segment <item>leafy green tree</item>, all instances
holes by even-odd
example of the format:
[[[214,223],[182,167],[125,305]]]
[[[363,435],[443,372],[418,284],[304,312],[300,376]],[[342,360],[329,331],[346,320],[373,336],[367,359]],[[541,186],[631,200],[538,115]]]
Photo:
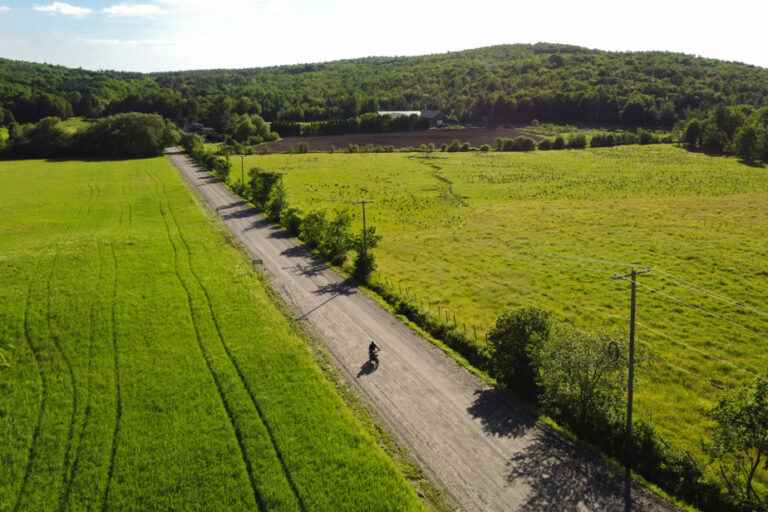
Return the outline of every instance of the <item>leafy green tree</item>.
[[[551,315],[544,310],[534,307],[527,307],[504,313],[497,318],[495,325],[488,334],[490,353],[490,372],[501,386],[515,391],[521,395],[531,397],[537,395],[537,376],[536,357],[542,346],[549,338],[552,327]]]
[[[707,450],[718,468],[719,474],[730,493],[739,501],[755,510],[768,506],[768,494],[758,492],[754,482],[758,469],[768,470],[768,373],[755,379],[751,385],[738,388],[719,401],[718,405],[710,411],[709,415],[715,424],[712,434],[712,441],[707,446]]]
[[[356,238],[354,244],[356,250],[356,254],[354,262],[354,274],[357,279],[366,283],[370,276],[376,267],[375,257],[372,251],[378,245],[381,240],[381,235],[378,234],[374,226],[367,226],[365,233],[361,232]]]
[[[753,126],[749,125],[739,129],[736,135],[735,145],[736,149],[736,154],[740,157],[747,163],[753,163],[761,157],[762,148],[761,147],[757,129]]]
[[[269,219],[275,222],[280,222],[282,210],[287,207],[287,194],[281,178],[271,187],[268,198],[265,205],[265,210]]]
[[[312,211],[307,214],[301,222],[299,237],[306,245],[310,249],[316,249],[322,244],[327,227],[326,213],[323,211]]]
[[[578,134],[571,136],[568,142],[568,149],[584,149],[587,147],[587,143],[586,136],[582,134]]]
[[[229,134],[232,130],[234,100],[230,97],[224,96],[220,96],[213,101],[208,110],[206,117],[207,124],[213,128],[218,132],[222,134]]]
[[[682,137],[682,142],[691,149],[695,149],[699,148],[703,130],[701,122],[697,119],[692,119],[686,123]]]
[[[620,415],[624,396],[626,363],[625,356],[625,343],[607,334],[588,334],[569,327],[563,326],[556,330],[534,355],[534,360],[538,370],[537,380],[542,391],[541,402],[546,410],[556,416],[570,419],[582,427],[615,418]]]
[[[103,118],[78,134],[75,141],[76,151],[81,154],[94,157],[117,158],[135,158],[161,155],[165,147],[171,146],[179,141],[178,130],[170,123],[157,114],[125,113]]]
[[[318,248],[321,254],[332,263],[336,265],[342,265],[348,252],[354,248],[355,244],[354,238],[351,234],[350,230],[352,218],[348,211],[341,211],[336,214],[334,218],[327,222],[325,232],[321,238],[321,242]]]
[[[249,186],[251,199],[258,207],[265,208],[273,187],[282,180],[279,173],[268,171],[258,167],[255,167],[249,170]]]

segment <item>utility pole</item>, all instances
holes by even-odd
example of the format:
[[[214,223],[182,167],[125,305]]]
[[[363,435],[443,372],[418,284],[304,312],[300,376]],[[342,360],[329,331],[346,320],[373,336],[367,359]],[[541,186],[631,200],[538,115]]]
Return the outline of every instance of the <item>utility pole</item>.
[[[625,485],[624,492],[625,512],[631,512],[632,508],[631,493],[631,474],[632,468],[633,404],[635,353],[636,309],[636,299],[637,277],[643,274],[650,273],[650,269],[637,270],[633,268],[629,274],[615,275],[612,279],[630,279],[630,311],[629,334],[629,358],[628,377],[627,400],[627,417],[625,447]]]
[[[363,255],[367,258],[367,239],[366,216],[366,211],[365,206],[373,201],[370,200],[360,200],[355,202],[355,204],[360,204],[362,208],[363,235]]]

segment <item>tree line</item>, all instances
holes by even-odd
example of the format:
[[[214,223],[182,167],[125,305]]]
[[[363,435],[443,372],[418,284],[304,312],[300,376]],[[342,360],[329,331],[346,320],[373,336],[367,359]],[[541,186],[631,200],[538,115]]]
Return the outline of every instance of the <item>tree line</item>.
[[[238,70],[216,70],[145,74],[89,71],[0,59],[0,124],[35,122],[45,117],[77,115],[92,118],[127,112],[157,113],[181,125],[200,123],[213,128],[221,136],[232,135],[234,115],[257,115],[285,131],[284,137],[306,129],[310,133],[332,133],[405,128],[383,126],[384,121],[366,117],[361,126],[349,126],[349,121],[382,110],[440,110],[458,122],[489,125],[528,123],[534,121],[627,127],[668,128],[690,117],[704,117],[719,107],[743,106],[753,110],[763,107],[768,97],[768,69],[668,52],[607,52],[571,46],[542,43],[534,45],[505,45],[466,51],[418,57],[368,58],[327,63]]]
[[[711,112],[694,116],[681,127],[681,141],[690,149],[715,154],[737,155],[747,163],[751,164],[760,161],[768,164],[768,107],[754,111],[744,107],[719,107]]]
[[[102,118],[85,128],[73,134],[63,128],[59,117],[46,117],[35,123],[20,124],[16,123],[11,125],[8,139],[3,146],[0,142],[0,158],[111,158],[115,159],[148,157],[160,155],[165,147],[175,144],[179,139],[179,132],[173,124],[156,114],[127,113]]]

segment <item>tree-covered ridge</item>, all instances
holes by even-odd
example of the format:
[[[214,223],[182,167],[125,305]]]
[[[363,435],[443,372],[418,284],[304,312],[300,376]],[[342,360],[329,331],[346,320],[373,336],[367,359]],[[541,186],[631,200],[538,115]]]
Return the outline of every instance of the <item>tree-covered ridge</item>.
[[[261,104],[263,116],[268,119],[310,120],[348,117],[381,108],[431,108],[453,113],[460,120],[478,122],[527,122],[534,118],[544,121],[572,121],[590,123],[638,125],[671,125],[692,109],[707,109],[720,105],[746,104],[756,106],[764,104],[768,95],[768,70],[752,66],[665,52],[608,52],[561,45],[538,44],[534,45],[508,45],[419,57],[381,57],[313,64],[254,69],[196,71],[154,74],[159,83],[198,97],[221,93],[254,98]]]
[[[261,116],[268,121],[344,120],[382,109],[438,109],[462,122],[481,124],[526,123],[532,120],[609,125],[670,127],[693,111],[708,111],[720,106],[743,105],[754,109],[768,103],[768,69],[668,52],[609,52],[564,45],[541,43],[533,45],[506,45],[418,57],[378,57],[322,63],[235,70],[207,70],[147,74],[91,71],[0,59],[0,124],[35,121],[46,116],[66,117],[73,114],[91,117],[130,111],[155,112],[178,122],[199,122],[226,133],[226,112]]]

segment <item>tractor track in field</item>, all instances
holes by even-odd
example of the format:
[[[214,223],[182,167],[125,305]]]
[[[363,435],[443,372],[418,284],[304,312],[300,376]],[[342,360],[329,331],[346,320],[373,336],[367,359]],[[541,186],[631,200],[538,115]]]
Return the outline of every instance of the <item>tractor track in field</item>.
[[[33,343],[29,321],[29,311],[31,306],[32,284],[30,283],[25,304],[24,321],[24,337],[33,354],[41,383],[42,390],[38,414],[28,455],[21,487],[12,511],[16,512],[20,508],[28,487],[37,453],[38,446],[42,432],[42,424],[45,417],[45,411],[49,396],[49,389],[48,378],[43,368],[43,358],[38,347]],[[50,339],[64,362],[68,372],[72,389],[73,404],[68,431],[62,472],[63,486],[67,487],[67,470],[77,416],[79,393],[71,361],[63,349],[57,336],[53,335],[51,307],[52,282],[60,252],[59,246],[55,248],[46,283],[46,324]],[[90,211],[94,193],[91,182],[89,185],[89,192],[84,216],[81,211],[79,222],[83,221]],[[66,229],[63,243],[67,242],[72,230],[73,225],[69,224]],[[37,263],[36,270],[41,267],[43,263]],[[48,248],[56,246],[53,244]]]
[[[113,369],[115,376],[115,425],[113,431],[111,443],[107,478],[101,507],[102,511],[107,510],[108,504],[114,472],[118,444],[120,437],[123,408],[122,397],[120,364],[119,360],[117,326],[117,306],[118,284],[118,261],[115,250],[114,243],[110,243],[110,247],[112,259],[113,276],[112,289],[111,312],[111,338],[113,354]]]
[[[274,226],[220,182],[201,170],[183,154],[169,155],[194,194],[217,215],[254,261],[260,261],[273,287],[290,309],[328,349],[334,363],[396,438],[409,451],[424,470],[462,509],[492,512],[576,510],[583,511],[613,511],[623,509],[622,474],[601,460],[599,454],[570,442],[539,421],[529,408],[513,401],[488,386],[459,365],[437,347],[417,335],[386,310],[315,259],[278,226]],[[677,510],[638,485],[633,485],[634,510],[648,512]],[[366,366],[368,340],[373,337],[383,349],[380,365],[373,370]]]
[[[186,250],[189,269],[194,278],[205,297],[208,309],[219,340],[230,362],[235,369],[242,385],[248,394],[251,402],[268,434],[272,446],[276,456],[281,465],[283,473],[302,512],[306,512],[307,508],[302,497],[288,468],[281,450],[274,435],[274,431],[252,389],[244,373],[225,340],[208,290],[197,273],[193,264],[191,247],[186,239],[170,204],[165,186],[161,184],[163,194],[166,200],[167,209],[176,227],[179,236]]]
[[[174,262],[174,269],[177,280],[186,295],[188,309],[197,344],[216,389],[238,444],[242,460],[247,472],[254,499],[260,511],[267,512],[266,503],[257,486],[253,468],[244,441],[244,437],[231,405],[225,394],[219,375],[214,369],[210,353],[203,342],[195,311],[192,295],[188,285],[181,275],[179,259],[179,251],[172,235],[166,212],[158,192],[159,210],[165,226],[168,240],[173,252]]]
[[[42,424],[45,413],[45,408],[48,398],[48,384],[47,379],[42,368],[42,360],[39,352],[32,341],[29,319],[29,313],[31,305],[32,289],[31,282],[28,286],[24,312],[24,324],[23,328],[25,340],[33,355],[41,385],[41,395],[35,427],[33,431],[32,441],[29,448],[27,458],[27,462],[21,486],[12,511],[17,512],[21,505],[23,497],[25,496],[36,454],[36,449],[38,445],[42,428]]]
[[[94,370],[93,365],[93,357],[95,342],[95,319],[97,307],[99,303],[94,293],[89,309],[89,331],[88,354],[88,375],[86,385],[87,393],[84,413],[83,424],[79,436],[79,442],[70,471],[68,483],[62,503],[58,510],[65,510],[69,505],[72,484],[78,471],[83,449],[83,441],[88,430],[91,415],[93,390],[92,375]],[[103,269],[102,250],[101,243],[97,242],[97,256],[98,264],[97,277],[96,281],[100,287],[103,277]]]

